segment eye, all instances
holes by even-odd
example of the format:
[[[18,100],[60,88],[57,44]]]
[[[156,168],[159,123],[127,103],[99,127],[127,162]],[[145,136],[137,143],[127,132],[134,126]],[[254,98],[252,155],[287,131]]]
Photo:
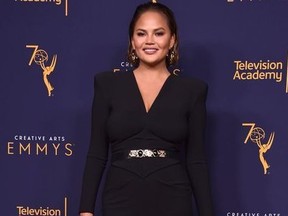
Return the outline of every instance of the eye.
[[[146,34],[143,32],[137,32],[136,35],[140,37],[144,36]]]
[[[164,34],[164,32],[162,31],[158,32],[156,32],[155,35],[158,36],[163,36]]]

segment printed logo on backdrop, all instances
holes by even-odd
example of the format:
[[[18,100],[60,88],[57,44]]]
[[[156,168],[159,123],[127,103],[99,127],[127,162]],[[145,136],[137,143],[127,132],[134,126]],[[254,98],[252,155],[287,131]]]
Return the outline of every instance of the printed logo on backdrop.
[[[29,135],[15,134],[14,137],[7,142],[7,154],[11,156],[42,157],[46,157],[50,156],[55,157],[71,157],[73,154],[73,149],[75,144],[68,142],[66,136],[61,136]]]
[[[119,66],[115,67],[113,70],[113,72],[124,71],[128,71],[133,69],[133,65],[130,63],[126,61],[121,61]]]
[[[68,16],[68,0],[15,0],[13,1],[17,3],[28,4],[53,4],[58,7],[62,6],[64,3],[64,12],[65,16]]]
[[[245,127],[250,127],[250,129],[245,139],[244,144],[246,144],[249,142],[253,144],[256,144],[259,149],[259,156],[258,154],[259,161],[260,161],[263,168],[263,172],[265,175],[269,173],[269,170],[270,166],[268,162],[265,157],[265,155],[271,148],[273,144],[275,136],[275,132],[271,132],[269,136],[270,137],[266,137],[266,134],[264,130],[260,127],[256,126],[256,124],[254,123],[243,123],[242,126]]]
[[[226,214],[226,216],[281,216],[281,214],[279,213],[268,213],[252,212],[238,212],[228,211]]]
[[[266,81],[268,80],[274,82],[275,85],[279,85],[283,83],[284,81],[285,85],[285,92],[288,93],[288,72],[287,63],[282,61],[264,60],[253,61],[245,60],[235,60],[234,62],[235,70],[233,74],[233,80],[236,81],[243,81],[247,82],[252,81]]]
[[[34,215],[41,216],[68,216],[68,199],[66,196],[64,199],[64,206],[59,208],[55,207],[48,207],[38,206],[40,207],[30,206],[18,205],[16,206],[17,212],[17,216],[30,216]]]
[[[119,66],[115,67],[113,70],[113,72],[124,71],[129,71],[133,70],[133,65],[130,63],[126,61],[121,61]],[[180,72],[182,71],[178,68],[174,68],[172,71],[172,72],[174,75],[178,75],[179,71]]]
[[[44,83],[47,90],[48,97],[53,96],[52,92],[54,89],[54,88],[49,80],[49,76],[54,72],[57,62],[57,55],[53,55],[52,59],[51,61],[47,61],[49,60],[49,57],[46,51],[42,49],[37,49],[40,47],[37,45],[26,45],[26,48],[30,48],[34,49],[29,62],[29,66],[31,66],[33,62],[37,65],[38,65],[40,70],[42,71],[43,77],[43,83]]]
[[[228,3],[237,3],[235,2],[245,3],[260,2],[266,2],[269,0],[227,0]]]
[[[263,0],[227,0],[228,3],[241,2],[254,2],[252,1],[257,2],[255,1],[259,2]]]

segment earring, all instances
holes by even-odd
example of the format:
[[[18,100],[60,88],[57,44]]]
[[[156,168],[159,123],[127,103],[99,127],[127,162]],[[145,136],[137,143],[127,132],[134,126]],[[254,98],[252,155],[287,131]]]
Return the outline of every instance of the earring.
[[[134,65],[137,61],[138,59],[138,57],[135,53],[135,50],[132,50],[131,53],[131,59]]]
[[[175,52],[173,48],[173,50],[171,49],[168,55],[168,56],[169,65],[173,65],[171,64],[175,63],[176,52]]]

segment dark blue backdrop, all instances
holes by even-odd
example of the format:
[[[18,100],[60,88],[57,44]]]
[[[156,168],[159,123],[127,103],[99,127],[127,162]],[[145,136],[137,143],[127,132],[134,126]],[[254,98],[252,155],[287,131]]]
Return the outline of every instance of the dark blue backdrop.
[[[77,214],[83,167],[89,141],[91,100],[93,95],[93,75],[103,70],[126,69],[125,58],[128,40],[128,24],[135,8],[142,0],[109,1],[101,0],[89,0],[85,1],[65,0],[38,1],[34,0],[6,0],[1,2],[0,15],[1,48],[0,81],[0,171],[1,175],[0,190],[1,215],[9,216],[26,215],[51,215],[72,216]],[[287,122],[288,118],[287,83],[288,13],[288,0],[233,0],[210,0],[206,1],[194,0],[161,0],[174,10],[179,26],[181,59],[177,67],[183,73],[203,79],[209,84],[207,142],[214,203],[217,216],[288,216],[287,198],[288,190],[287,183],[288,145]],[[49,82],[54,89],[48,94]],[[269,165],[269,169],[264,169],[265,159]]]

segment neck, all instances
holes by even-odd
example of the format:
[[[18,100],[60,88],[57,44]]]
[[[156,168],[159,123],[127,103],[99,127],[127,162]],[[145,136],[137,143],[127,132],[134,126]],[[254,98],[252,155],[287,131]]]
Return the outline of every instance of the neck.
[[[161,77],[164,76],[166,77],[171,74],[170,73],[167,68],[165,64],[154,66],[154,65],[152,66],[144,64],[140,64],[137,69],[134,70],[135,73],[139,75],[141,74],[142,77],[146,77],[155,78],[161,76]]]

